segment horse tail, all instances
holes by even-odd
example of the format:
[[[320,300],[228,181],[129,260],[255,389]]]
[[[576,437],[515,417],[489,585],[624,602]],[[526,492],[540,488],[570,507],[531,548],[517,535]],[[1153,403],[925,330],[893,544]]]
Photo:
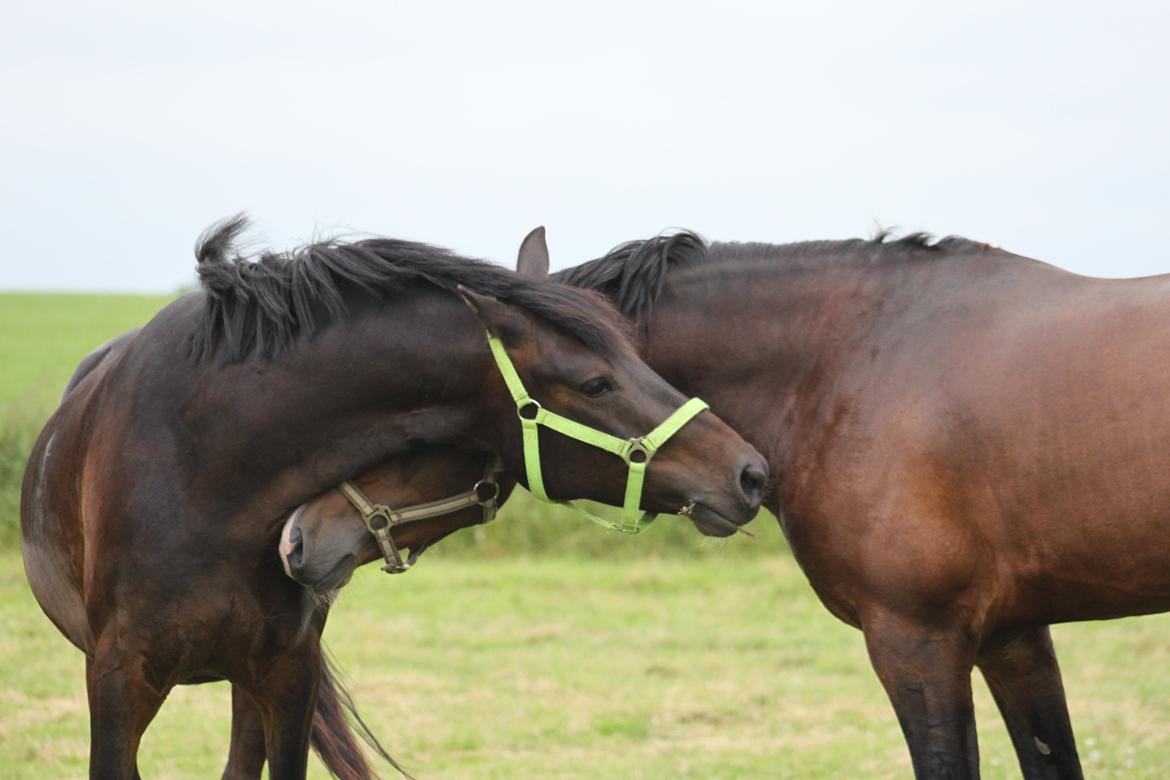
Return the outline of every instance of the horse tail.
[[[341,780],[368,780],[378,777],[355,737],[355,731],[369,747],[408,780],[415,780],[384,749],[359,714],[351,696],[338,679],[332,661],[322,652],[321,670],[316,707],[312,723],[311,742],[313,748],[332,776]]]

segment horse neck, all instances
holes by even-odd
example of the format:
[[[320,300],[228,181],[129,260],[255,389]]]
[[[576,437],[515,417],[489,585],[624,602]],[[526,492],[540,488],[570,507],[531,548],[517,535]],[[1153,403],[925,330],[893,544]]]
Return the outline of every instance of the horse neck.
[[[714,262],[673,270],[653,311],[645,343],[645,358],[667,380],[686,393],[703,397],[719,415],[776,465],[776,457],[792,444],[793,426],[810,417],[827,387],[844,366],[866,356],[869,335],[882,319],[911,302],[920,283],[911,268],[861,267],[852,262],[791,263],[775,258]]]
[[[186,422],[193,427],[201,450],[225,454],[215,464],[203,464],[202,485],[220,495],[255,494],[254,487],[267,483],[258,500],[279,503],[302,499],[421,444],[478,444],[491,435],[479,392],[492,361],[481,328],[455,298],[423,295],[421,299],[361,308],[266,364],[250,360],[233,366],[206,366]]]

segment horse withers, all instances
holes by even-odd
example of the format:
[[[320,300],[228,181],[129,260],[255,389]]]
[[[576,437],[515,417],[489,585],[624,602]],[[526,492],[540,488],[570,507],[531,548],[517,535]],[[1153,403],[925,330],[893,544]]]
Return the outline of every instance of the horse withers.
[[[244,224],[234,219],[209,232],[197,249],[202,289],[175,301],[77,383],[45,427],[30,456],[22,491],[22,544],[30,587],[53,623],[87,655],[91,777],[134,777],[140,737],[173,685],[223,679],[233,682],[233,745],[251,746],[252,772],[260,743],[272,778],[303,778],[322,675],[320,599],[284,575],[276,550],[280,530],[297,506],[385,460],[439,445],[499,454],[506,470],[526,482],[526,438],[516,402],[485,339],[485,329],[500,341],[527,391],[547,409],[623,439],[643,436],[685,404],[685,398],[639,360],[616,312],[597,294],[568,289],[424,245],[387,239],[312,244],[292,253],[249,259],[230,256],[231,241]],[[695,416],[664,444],[644,476],[640,505],[652,513],[694,505],[697,528],[724,535],[755,516],[767,468],[760,455],[711,413]],[[610,453],[546,428],[539,432],[543,486],[552,499],[587,498],[621,506],[628,491],[629,464]],[[436,499],[467,487],[447,480]]]

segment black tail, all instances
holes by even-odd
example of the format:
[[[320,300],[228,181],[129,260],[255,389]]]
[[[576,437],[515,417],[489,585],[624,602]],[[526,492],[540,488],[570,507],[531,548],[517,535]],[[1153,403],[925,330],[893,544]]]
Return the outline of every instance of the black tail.
[[[355,730],[375,753],[388,762],[408,780],[415,780],[384,749],[361,718],[350,695],[337,679],[331,662],[323,651],[321,674],[311,736],[312,747],[333,777],[343,780],[368,780],[378,777],[355,737]]]

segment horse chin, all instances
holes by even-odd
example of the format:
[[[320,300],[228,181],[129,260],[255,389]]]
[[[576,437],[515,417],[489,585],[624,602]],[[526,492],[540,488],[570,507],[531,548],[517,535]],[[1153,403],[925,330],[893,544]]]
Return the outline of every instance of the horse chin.
[[[696,503],[690,513],[689,518],[698,531],[706,536],[723,538],[734,534],[739,530],[739,525],[720,514],[706,505]]]
[[[355,567],[355,556],[347,553],[332,569],[316,581],[308,585],[318,594],[326,594],[344,587],[351,580]]]

